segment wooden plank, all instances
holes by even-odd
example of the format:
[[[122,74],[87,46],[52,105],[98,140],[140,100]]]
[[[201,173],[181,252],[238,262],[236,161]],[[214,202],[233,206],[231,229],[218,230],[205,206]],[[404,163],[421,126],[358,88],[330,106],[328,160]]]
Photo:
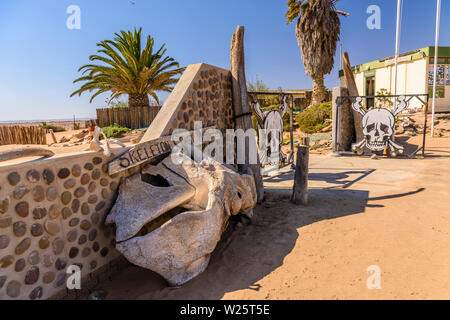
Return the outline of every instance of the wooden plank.
[[[344,74],[348,91],[350,96],[359,96],[359,95],[352,68],[349,59],[348,53],[346,52],[344,53],[343,64]],[[363,138],[362,116],[360,113],[352,109],[353,119],[356,135],[356,141],[361,141],[364,137]]]
[[[294,182],[293,191],[291,198],[292,203],[298,204],[307,205],[308,201],[308,182],[309,160],[309,137],[304,137],[306,138],[302,138],[297,150],[297,157],[296,161]]]
[[[130,169],[137,166],[149,163],[155,160],[160,156],[165,155],[170,153],[175,145],[171,135],[163,137],[137,144],[133,147],[112,160],[108,164],[108,174],[111,175]],[[202,137],[206,130],[215,128],[213,127],[207,127],[202,129]],[[193,138],[194,131],[189,131],[189,133]]]

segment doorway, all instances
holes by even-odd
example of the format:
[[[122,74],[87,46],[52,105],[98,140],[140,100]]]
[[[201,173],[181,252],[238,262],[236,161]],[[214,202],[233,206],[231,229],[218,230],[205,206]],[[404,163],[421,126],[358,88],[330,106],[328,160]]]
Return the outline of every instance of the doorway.
[[[370,76],[365,78],[365,95],[368,96],[375,96],[375,76]],[[369,109],[373,108],[375,105],[375,99],[373,98],[367,98],[367,102],[366,108]]]

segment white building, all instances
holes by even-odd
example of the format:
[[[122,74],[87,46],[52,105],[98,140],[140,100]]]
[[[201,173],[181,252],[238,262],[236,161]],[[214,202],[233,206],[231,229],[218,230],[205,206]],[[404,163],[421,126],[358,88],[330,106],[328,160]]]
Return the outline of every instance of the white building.
[[[401,54],[398,60],[398,71],[397,94],[430,94],[430,112],[433,86],[434,64],[435,47],[427,47]],[[353,69],[358,90],[360,95],[372,96],[376,95],[381,89],[385,89],[392,94],[394,94],[394,57],[382,59],[355,66]],[[437,79],[436,102],[436,112],[450,112],[450,47],[439,47],[439,53]],[[421,103],[416,99],[412,99],[410,107],[421,107]],[[339,73],[341,82],[345,81],[343,77],[343,72],[341,69]]]

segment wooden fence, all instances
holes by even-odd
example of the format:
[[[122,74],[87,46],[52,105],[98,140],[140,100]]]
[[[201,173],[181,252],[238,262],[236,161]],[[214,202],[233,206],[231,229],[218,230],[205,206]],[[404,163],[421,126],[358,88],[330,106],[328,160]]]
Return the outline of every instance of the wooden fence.
[[[149,126],[153,120],[156,116],[161,107],[159,106],[142,106],[144,107],[122,108],[102,108],[96,110],[97,114],[97,125],[101,127],[112,125],[115,123],[120,125],[126,127],[133,129],[141,128]]]
[[[0,145],[17,144],[46,144],[46,130],[36,126],[24,127],[26,126],[0,126]]]

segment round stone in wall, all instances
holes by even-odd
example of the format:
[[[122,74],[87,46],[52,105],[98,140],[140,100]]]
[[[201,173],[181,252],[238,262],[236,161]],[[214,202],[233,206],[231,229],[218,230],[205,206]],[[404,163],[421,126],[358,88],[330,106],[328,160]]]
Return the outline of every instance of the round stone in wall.
[[[34,288],[29,295],[30,300],[40,299],[42,297],[43,293],[43,288],[41,286],[37,286],[39,287]]]
[[[49,214],[50,219],[54,219],[58,218],[60,214],[60,210],[58,209],[57,205],[51,205],[48,211],[48,216]]]
[[[31,227],[31,232],[32,236],[37,237],[42,235],[44,231],[44,230],[41,224],[37,223],[33,223]]]
[[[95,210],[98,211],[104,208],[106,204],[105,201],[102,201],[100,202],[96,205]]]
[[[69,189],[73,188],[75,186],[76,182],[77,181],[73,178],[69,179],[64,182],[64,188]]]
[[[75,258],[78,254],[79,253],[79,249],[76,247],[72,247],[69,251],[69,257],[71,258]]]
[[[10,238],[6,235],[0,235],[0,249],[4,249],[8,246],[10,242]]]
[[[28,259],[29,264],[33,265],[37,265],[40,261],[40,259],[39,252],[35,250],[36,251],[33,251],[29,254]]]
[[[13,192],[13,197],[18,200],[22,199],[26,194],[30,192],[30,189],[26,186],[20,186],[16,188],[15,188]]]
[[[55,274],[52,272],[48,272],[44,274],[43,278],[43,282],[47,284],[52,282],[55,278]]]
[[[37,282],[39,278],[40,271],[38,267],[34,266],[26,274],[24,283],[28,285],[29,285],[33,284]]]
[[[63,273],[59,275],[58,276],[54,284],[55,287],[59,287],[65,284],[66,282],[66,273]]]
[[[84,187],[77,187],[79,188],[75,189],[74,193],[75,197],[79,198],[85,195],[86,191]]]
[[[101,157],[94,157],[92,161],[94,164],[95,165],[101,164],[103,160]]]
[[[17,260],[15,264],[15,268],[14,268],[16,272],[20,272],[25,268],[26,264],[25,259],[21,258],[22,259]]]
[[[80,227],[81,229],[86,231],[90,229],[91,227],[91,223],[87,220],[83,220],[80,225]]]
[[[16,172],[11,172],[7,177],[9,183],[13,186],[17,185],[20,181],[21,179],[20,175]]]
[[[47,200],[52,201],[54,201],[57,197],[58,193],[56,187],[49,187],[46,192],[46,194]]]
[[[72,230],[68,232],[66,237],[67,239],[67,241],[72,242],[76,240],[77,236],[78,233],[76,229],[75,229],[73,230]]]
[[[53,241],[52,245],[53,251],[55,255],[59,255],[63,250],[64,246],[64,242],[61,238],[57,238]]]
[[[5,213],[8,211],[9,205],[9,197],[3,197],[5,198],[0,198],[0,213],[4,214]]]
[[[78,218],[74,218],[69,221],[69,226],[74,227],[79,224],[79,220]]]
[[[70,208],[64,207],[61,212],[62,212],[62,216],[64,220],[68,218],[72,215],[72,210]]]
[[[40,173],[36,170],[32,169],[27,172],[26,176],[28,180],[29,181],[35,183],[33,182],[38,182],[40,179]]]
[[[91,253],[91,249],[89,248],[84,248],[81,253],[81,255],[83,258],[89,256]]]
[[[45,236],[43,237],[39,240],[39,248],[44,250],[48,248],[50,244],[49,237]]]
[[[100,185],[104,187],[108,185],[109,183],[108,179],[104,178],[103,177],[100,181]]]
[[[58,171],[58,177],[62,179],[63,179],[67,178],[70,174],[70,170],[67,168],[63,168]]]
[[[43,265],[47,268],[49,268],[53,266],[55,259],[54,255],[47,254],[43,256]]]
[[[85,184],[89,183],[90,179],[90,175],[89,175],[85,173],[86,174],[83,174],[80,180],[80,181],[82,185],[87,185]]]
[[[96,229],[92,229],[89,233],[88,235],[88,239],[91,241],[95,240],[97,235],[97,231]]]
[[[81,211],[83,215],[88,215],[90,212],[90,208],[88,204],[89,203],[83,203],[81,206]]]
[[[60,225],[59,223],[55,221],[48,220],[44,222],[44,227],[47,233],[48,233],[51,235],[55,235],[59,233],[60,231]]]
[[[93,247],[92,245],[92,249],[96,252],[100,249],[98,242],[94,242]]]
[[[93,204],[97,202],[98,198],[95,194],[94,195],[90,195],[88,198],[88,203]]]
[[[33,218],[37,220],[44,218],[47,214],[47,209],[44,207],[36,207],[33,211]]]
[[[21,285],[19,281],[13,280],[8,283],[6,288],[6,292],[9,297],[14,298],[18,297],[20,294]]]
[[[101,174],[101,173],[100,169],[95,169],[92,173],[92,179],[96,180],[100,178]]]
[[[42,174],[44,182],[48,185],[52,183],[54,181],[55,177],[54,172],[48,169],[45,169]]]
[[[100,222],[100,217],[98,212],[96,212],[91,215],[91,220],[93,224],[98,224],[99,220]]]
[[[66,267],[67,263],[67,262],[59,258],[58,258],[55,263],[55,268],[58,270],[62,270]]]
[[[18,237],[22,237],[26,232],[26,224],[24,222],[20,221],[13,223],[13,233]]]
[[[12,255],[8,255],[0,259],[0,268],[6,268],[11,265],[13,264],[14,260],[14,256]]]
[[[66,191],[62,193],[61,198],[62,203],[65,205],[69,204],[72,199],[72,194],[68,191]]]
[[[35,186],[37,187],[33,188],[32,194],[34,201],[39,202],[43,201],[45,198],[45,191],[43,187],[41,186]]]
[[[93,164],[88,162],[88,164],[87,162],[84,166],[85,169],[90,171],[93,170],[94,167]]]
[[[18,215],[23,218],[27,217],[29,214],[29,206],[28,202],[23,201],[18,203],[17,203],[15,207],[15,210]]]
[[[78,244],[81,245],[87,242],[87,236],[84,234],[80,236],[78,240]]]
[[[79,177],[81,174],[81,167],[77,164],[75,164],[72,168],[72,175],[75,177]]]
[[[26,238],[23,240],[16,246],[15,251],[16,255],[20,255],[22,254],[30,247],[31,243],[31,239],[30,238]]]
[[[100,252],[101,256],[105,257],[108,253],[108,251],[109,253],[108,248],[104,247]]]
[[[73,213],[79,212],[78,211],[80,207],[80,201],[78,199],[74,199],[72,202],[71,209]]]
[[[0,217],[0,228],[7,228],[11,225],[12,221],[12,217],[10,216],[3,216],[5,217]]]
[[[88,191],[92,193],[93,192],[94,192],[96,188],[96,184],[93,180],[89,185],[88,187]]]
[[[90,262],[90,266],[91,270],[95,269],[97,266],[97,262],[94,260]]]

